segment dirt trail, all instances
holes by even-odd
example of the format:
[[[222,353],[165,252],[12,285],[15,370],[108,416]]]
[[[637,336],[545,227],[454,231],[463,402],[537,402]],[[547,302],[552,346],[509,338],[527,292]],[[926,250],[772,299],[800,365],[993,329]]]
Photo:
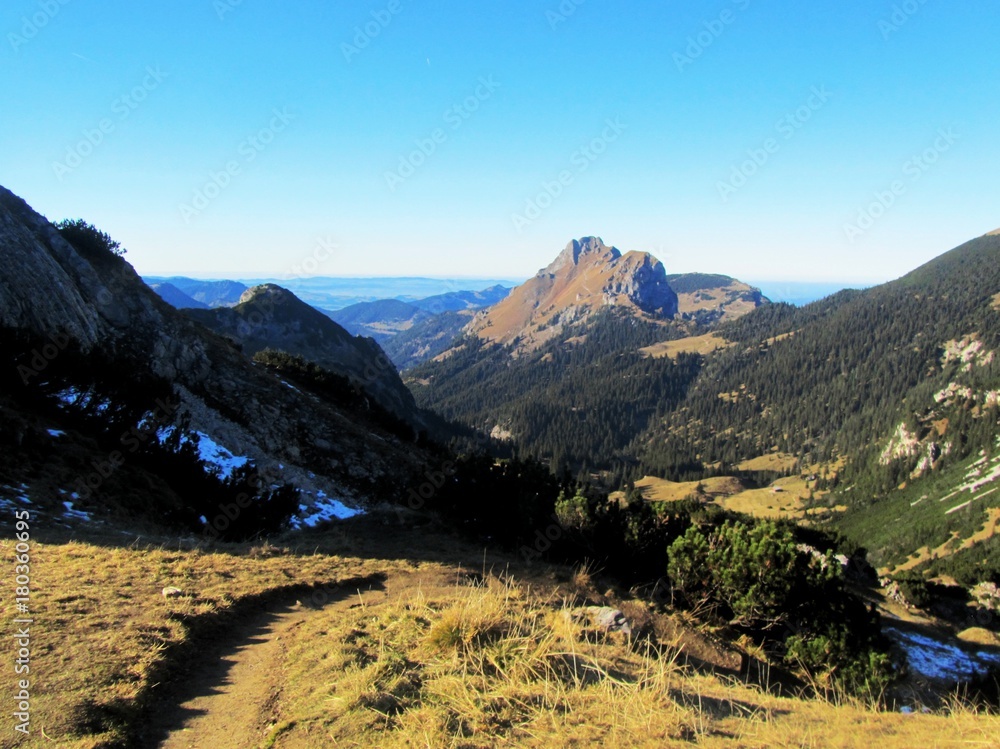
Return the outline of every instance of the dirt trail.
[[[300,601],[294,598],[275,604],[243,621],[228,632],[223,643],[204,649],[199,655],[198,662],[183,682],[169,688],[162,698],[166,708],[153,719],[150,732],[154,740],[148,745],[169,749],[208,749],[218,747],[229,749],[257,749],[265,741],[270,729],[279,719],[281,690],[284,683],[284,668],[286,648],[296,629],[310,616],[321,610],[347,609],[360,605],[358,586],[345,585],[330,591],[329,600],[320,607],[310,607],[309,594],[303,594]],[[381,583],[373,582],[360,591],[365,604],[382,602],[388,595]]]

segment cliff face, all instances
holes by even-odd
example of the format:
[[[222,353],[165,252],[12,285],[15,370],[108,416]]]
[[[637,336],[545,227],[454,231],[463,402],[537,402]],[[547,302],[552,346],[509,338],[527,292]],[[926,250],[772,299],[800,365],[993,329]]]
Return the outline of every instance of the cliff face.
[[[42,338],[71,339],[84,355],[97,355],[130,370],[147,372],[169,383],[179,404],[172,423],[207,436],[234,455],[248,457],[271,479],[291,482],[307,491],[305,497],[333,496],[359,502],[371,486],[401,484],[422,458],[411,447],[371,428],[360,418],[290,387],[260,367],[254,366],[232,343],[202,328],[168,305],[148,288],[125,261],[111,256],[95,260],[62,239],[51,224],[8,190],[0,189],[0,329]],[[357,353],[360,363],[362,342]]]
[[[537,341],[546,339],[545,331],[562,321],[580,320],[601,309],[610,306],[621,308],[636,315],[660,319],[671,319],[678,311],[678,298],[668,284],[664,265],[648,253],[630,252],[624,255],[616,248],[605,245],[599,237],[586,237],[570,242],[552,263],[522,285],[514,289],[506,299],[478,315],[467,330],[485,340],[507,344],[516,339]]]
[[[134,284],[138,278],[124,262],[116,268],[116,273],[100,273],[61,237],[51,224],[32,210],[25,202],[4,188],[0,188],[0,246],[3,250],[3,272],[0,276],[0,324],[13,328],[29,329],[46,336],[66,332],[87,351],[102,341],[113,340],[139,318],[155,315],[155,308],[145,300],[120,294],[122,287]]]

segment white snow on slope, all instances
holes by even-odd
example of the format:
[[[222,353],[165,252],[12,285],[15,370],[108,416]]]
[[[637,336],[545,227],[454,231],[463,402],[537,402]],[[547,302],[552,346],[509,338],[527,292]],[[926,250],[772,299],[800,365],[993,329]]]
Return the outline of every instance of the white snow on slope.
[[[84,392],[75,387],[70,387],[57,392],[56,396],[62,404],[82,408],[87,408],[94,404],[96,396],[93,392],[89,391]],[[106,411],[111,407],[111,402],[106,400],[96,401],[96,410],[101,413]]]
[[[200,459],[205,462],[214,473],[224,480],[231,477],[235,470],[249,464],[250,458],[243,456],[237,456],[223,446],[214,441],[210,436],[202,432],[193,432],[197,439],[197,447]],[[175,426],[161,427],[156,433],[161,444],[168,439],[176,430]],[[181,444],[191,442],[191,437],[186,434],[181,437]]]
[[[198,446],[199,454],[202,460],[217,470],[221,478],[229,478],[235,470],[244,466],[249,462],[249,458],[244,456],[236,456],[226,448],[220,445],[207,435],[201,432],[196,432],[199,438]]]
[[[891,627],[886,627],[884,632],[904,650],[910,670],[924,677],[948,681],[963,681],[985,673],[992,667],[1000,666],[1000,653],[982,650],[978,651],[968,651],[951,644],[939,641],[917,633],[899,630]]]
[[[77,520],[90,521],[92,520],[92,515],[87,512],[73,509],[73,502],[67,501],[62,501],[65,508],[64,517]]]
[[[318,491],[315,496],[315,500],[311,505],[301,504],[299,508],[299,513],[291,518],[290,525],[295,529],[299,529],[304,526],[312,528],[324,522],[334,519],[346,519],[360,514],[364,514],[364,510],[347,506],[340,500],[327,497],[323,491]]]

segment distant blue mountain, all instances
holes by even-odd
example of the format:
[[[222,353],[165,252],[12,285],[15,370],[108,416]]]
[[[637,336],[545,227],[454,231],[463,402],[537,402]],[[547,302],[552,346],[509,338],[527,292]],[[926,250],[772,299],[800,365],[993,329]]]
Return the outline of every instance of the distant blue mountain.
[[[390,326],[411,322],[418,318],[425,317],[429,314],[414,303],[407,302],[396,299],[384,299],[375,301],[357,303],[341,309],[326,312],[329,317],[353,333],[371,335],[370,331],[363,330],[367,326],[375,325]]]
[[[480,291],[458,291],[441,294],[414,301],[412,304],[420,309],[433,314],[439,314],[447,311],[476,310],[491,306],[501,301],[509,295],[512,287],[497,284]]]
[[[240,282],[229,280],[206,280],[183,277],[160,277],[148,276],[142,278],[150,287],[159,284],[169,284],[177,289],[187,296],[211,308],[235,306],[248,287]]]
[[[354,334],[374,338],[400,368],[412,366],[445,349],[454,337],[458,335],[477,310],[492,306],[509,295],[511,287],[495,284],[479,291],[462,290],[451,291],[412,301],[405,301],[398,298],[357,303],[338,310],[327,311],[328,316]]]
[[[409,302],[417,302],[428,298],[455,293],[476,293],[465,291],[471,289],[486,289],[497,286],[512,287],[524,280],[484,279],[457,279],[406,277],[335,278],[329,277],[312,277],[287,279],[274,278],[264,279],[240,279],[247,284],[273,283],[290,290],[299,298],[316,307],[328,311],[335,311],[358,303],[394,299]]]
[[[177,309],[209,309],[208,305],[193,298],[185,293],[172,283],[164,282],[154,282],[149,285],[162,299]]]

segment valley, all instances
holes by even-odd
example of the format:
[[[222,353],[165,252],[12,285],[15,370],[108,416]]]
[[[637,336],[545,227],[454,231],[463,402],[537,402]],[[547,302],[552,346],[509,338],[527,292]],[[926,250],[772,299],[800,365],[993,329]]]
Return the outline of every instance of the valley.
[[[526,284],[348,306],[326,313],[280,285],[171,279],[151,290],[124,261],[108,236],[84,223],[51,226],[11,193],[0,193],[0,239],[8,249],[0,306],[2,351],[0,509],[32,518],[33,613],[46,623],[34,640],[45,674],[90,652],[94,667],[37,680],[35,722],[66,746],[201,745],[312,746],[323,737],[365,745],[623,742],[632,745],[800,745],[820,725],[864,724],[888,746],[908,746],[948,724],[971,740],[995,730],[1000,558],[1000,452],[998,404],[1000,333],[995,305],[1000,237],[980,237],[889,285],[840,293],[801,308],[769,301],[759,290],[726,275],[672,274],[650,253],[623,252],[594,236],[572,241]]]
[[[1000,748],[1000,242],[996,197],[1000,3],[879,3],[723,2],[377,3],[136,3],[11,0],[7,10],[0,220],[0,749],[457,749],[627,747],[658,749],[827,749]]]

